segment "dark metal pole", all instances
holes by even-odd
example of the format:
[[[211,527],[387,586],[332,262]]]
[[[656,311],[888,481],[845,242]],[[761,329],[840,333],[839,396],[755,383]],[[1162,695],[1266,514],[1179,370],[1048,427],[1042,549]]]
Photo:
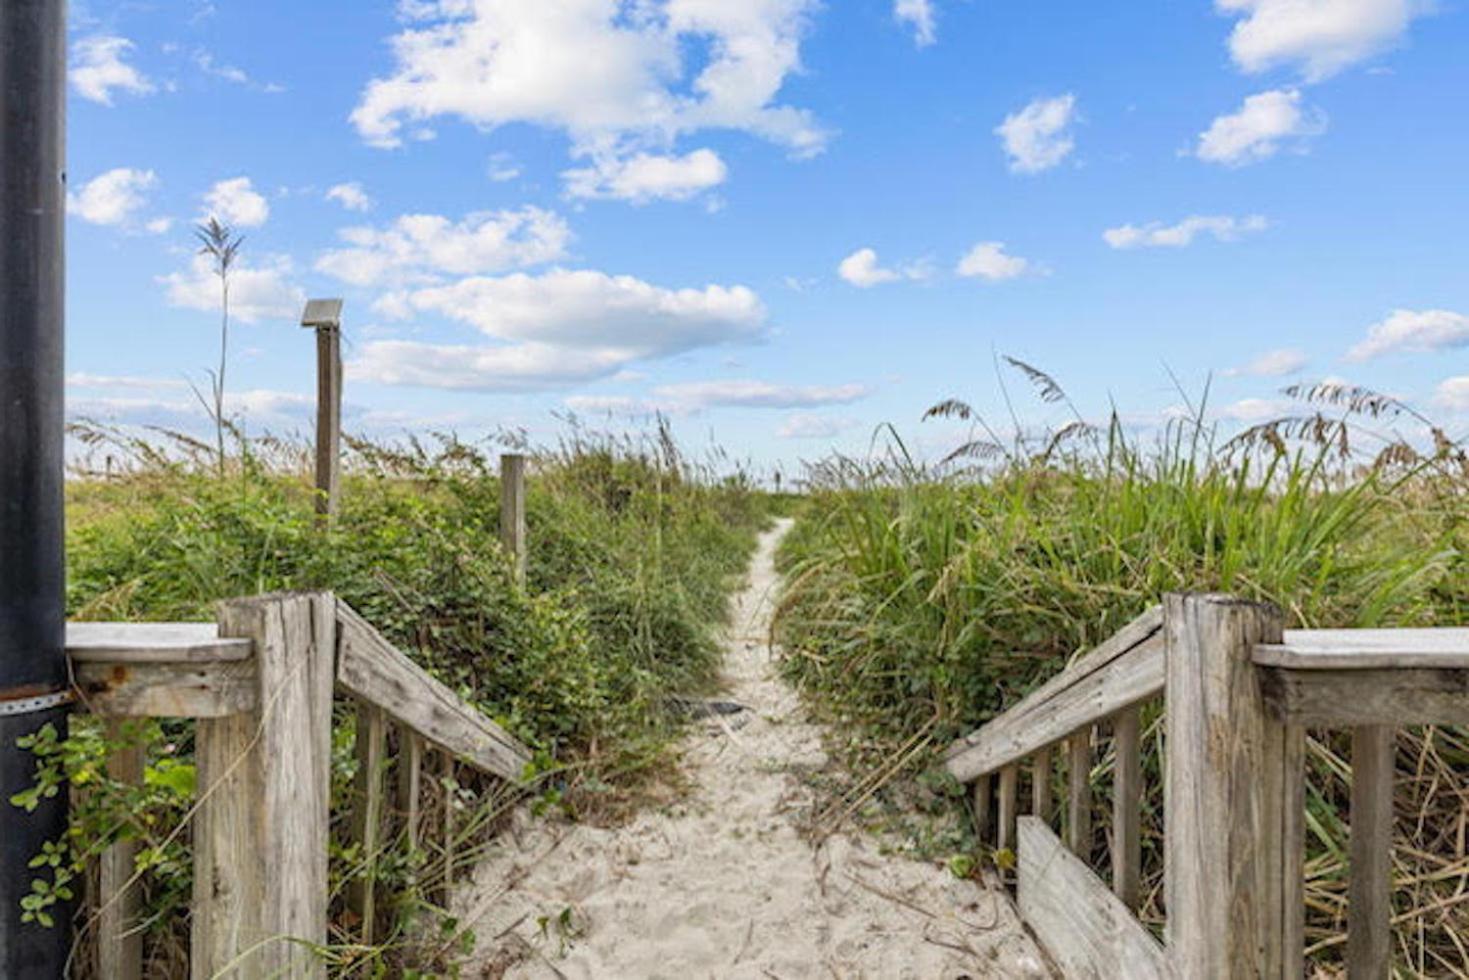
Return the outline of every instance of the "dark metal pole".
[[[30,891],[32,878],[51,876],[26,867],[45,841],[59,839],[64,829],[68,804],[65,788],[30,814],[8,803],[11,795],[31,785],[36,760],[15,741],[51,722],[65,735],[67,708],[58,701],[67,688],[64,636],[63,490],[64,469],[63,422],[65,0],[0,0],[0,977],[59,979],[70,944],[70,909],[54,907],[55,927],[21,922],[20,898]]]

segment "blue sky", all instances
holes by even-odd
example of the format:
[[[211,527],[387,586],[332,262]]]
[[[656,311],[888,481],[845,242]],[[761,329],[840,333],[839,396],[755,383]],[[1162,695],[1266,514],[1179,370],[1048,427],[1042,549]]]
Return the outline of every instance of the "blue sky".
[[[918,418],[934,400],[957,394],[1002,421],[995,353],[1017,356],[1055,375],[1088,417],[1116,407],[1143,430],[1166,418],[1213,375],[1212,412],[1230,426],[1283,414],[1282,386],[1333,377],[1397,394],[1462,436],[1469,422],[1469,17],[1456,0],[1147,0],[1113,5],[952,0],[406,0],[401,2],[137,0],[73,3],[71,47],[68,391],[72,413],[130,424],[202,425],[190,391],[217,357],[216,289],[193,249],[191,226],[213,213],[247,236],[237,277],[229,378],[233,409],[252,430],[306,431],[314,393],[314,344],[296,322],[305,296],[346,297],[347,426],[376,436],[449,427],[471,435],[507,426],[548,438],[567,409],[618,427],[662,409],[685,440],[770,464],[865,448],[876,425],[892,421],[921,452],[942,453],[958,434]],[[1060,410],[1035,401],[1009,376],[1025,424],[1057,422]]]

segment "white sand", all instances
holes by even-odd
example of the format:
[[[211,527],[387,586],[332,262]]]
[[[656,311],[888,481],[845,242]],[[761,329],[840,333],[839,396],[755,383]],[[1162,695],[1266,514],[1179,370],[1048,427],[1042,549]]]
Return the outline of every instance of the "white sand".
[[[865,835],[835,834],[816,846],[800,830],[816,799],[798,775],[826,765],[820,729],[804,720],[797,697],[775,674],[766,640],[776,579],[772,554],[789,521],[762,537],[746,590],[738,597],[726,654],[728,697],[753,709],[740,715],[700,722],[688,739],[683,763],[695,788],[689,798],[612,831],[530,819],[524,812],[456,900],[456,907],[477,936],[477,949],[464,965],[465,977],[667,978],[689,980],[709,978],[956,978],[1050,976],[1007,897],[929,864],[878,854],[878,842]]]

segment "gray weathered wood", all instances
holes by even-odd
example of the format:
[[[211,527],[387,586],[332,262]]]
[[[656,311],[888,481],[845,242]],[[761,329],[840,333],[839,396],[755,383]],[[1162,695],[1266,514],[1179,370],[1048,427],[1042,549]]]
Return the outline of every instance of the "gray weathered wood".
[[[351,827],[351,840],[359,845],[364,874],[350,883],[347,895],[348,908],[358,915],[362,925],[362,943],[369,946],[374,942],[375,895],[375,878],[377,861],[382,848],[381,839],[386,761],[386,719],[383,710],[376,705],[364,703],[358,706],[355,739],[356,770]]]
[[[1113,792],[1113,811],[1112,882],[1114,893],[1129,910],[1136,911],[1141,905],[1141,825],[1142,779],[1139,711],[1133,707],[1114,717],[1113,726],[1115,762]]]
[[[340,345],[340,328],[336,326],[318,326],[316,330],[317,352],[317,418],[315,452],[316,488],[318,492],[316,507],[318,515],[324,518],[336,514],[340,495],[340,455],[342,382],[343,376]]]
[[[447,907],[451,899],[454,880],[456,847],[455,790],[457,783],[454,757],[446,752],[440,752],[440,764],[442,795],[442,828],[443,848],[442,883],[445,907]]]
[[[143,935],[138,923],[141,906],[141,890],[135,878],[138,842],[136,838],[115,843],[101,854],[98,867],[97,950],[95,969],[98,980],[141,980],[143,973]],[[144,748],[134,740],[124,740],[126,744],[109,755],[106,765],[109,777],[129,785],[142,785],[145,765]],[[124,738],[121,721],[109,720],[105,726],[108,742],[115,743]]]
[[[67,654],[75,663],[159,663],[174,664],[246,660],[252,654],[249,639],[219,637],[217,623],[149,623],[71,622],[66,625]]]
[[[517,782],[530,758],[529,750],[399,651],[345,603],[338,603],[339,638],[336,684],[359,700],[380,706],[395,720],[480,769]]]
[[[1268,745],[1284,745],[1265,709],[1251,656],[1256,644],[1279,642],[1282,620],[1278,610],[1220,595],[1169,595],[1165,602],[1167,741],[1165,781],[1165,877],[1168,947],[1177,974],[1184,977],[1233,978],[1271,976],[1286,931],[1279,866],[1269,866],[1280,847],[1266,842],[1282,832],[1281,794],[1266,790],[1262,776],[1280,764]]]
[[[950,747],[945,756],[945,766],[961,783],[1025,757],[1043,746],[1066,737],[1069,733],[1162,692],[1164,679],[1163,646],[1158,631],[1157,612],[1149,612],[1118,633],[1113,638],[985,726]]]
[[[1022,817],[1019,822],[1017,902],[1022,916],[1068,980],[1146,980],[1175,977],[1163,948],[1083,862],[1063,848],[1060,839],[1037,817]]]
[[[989,840],[991,833],[991,811],[993,787],[993,778],[989,776],[981,776],[974,780],[971,789],[971,800],[974,813],[976,835],[981,844]]]
[[[1306,726],[1344,728],[1376,725],[1469,724],[1469,670],[1434,669],[1297,670],[1274,667],[1260,667],[1259,674],[1267,705],[1275,718]]]
[[[421,796],[423,740],[406,727],[400,726],[400,755],[397,761],[397,806],[402,818],[407,849],[411,852],[418,850],[420,841]]]
[[[1352,734],[1352,766],[1347,962],[1350,980],[1386,980],[1389,974],[1392,941],[1391,866],[1395,730],[1387,725],[1355,728]]]
[[[1068,787],[1067,842],[1072,851],[1084,860],[1089,860],[1093,841],[1091,776],[1092,762],[1091,727],[1087,726],[1067,739],[1067,775]]]
[[[256,664],[253,660],[226,660],[215,662],[199,661],[175,664],[151,662],[83,662],[74,665],[74,681],[80,705],[94,714],[115,717],[221,718],[253,710],[257,702]]]
[[[1285,630],[1282,643],[1258,645],[1253,656],[1255,664],[1303,670],[1318,669],[1328,670],[1389,668],[1432,669],[1438,668],[1469,669],[1469,628],[1428,628],[1424,629],[1369,629]]]
[[[1053,749],[1049,745],[1037,750],[1032,760],[1032,813],[1049,824],[1054,817],[1053,764]]]
[[[517,581],[524,585],[527,565],[527,535],[525,489],[526,457],[518,454],[506,454],[501,456],[501,499],[500,526],[501,542],[505,549],[513,558]]]
[[[1262,844],[1265,853],[1266,887],[1272,889],[1271,904],[1280,910],[1280,923],[1266,923],[1270,928],[1266,947],[1268,976],[1297,980],[1305,976],[1304,948],[1305,902],[1305,730],[1296,724],[1271,725],[1266,727],[1265,767],[1261,774],[1261,784],[1265,797],[1264,812],[1273,820],[1278,813],[1279,833],[1267,833]]]
[[[1001,770],[999,780],[997,849],[1014,851],[1017,815],[1019,765],[1010,765]]]
[[[196,734],[199,800],[193,827],[195,862],[190,974],[198,980],[226,974],[246,980],[269,977],[325,977],[324,965],[306,945],[326,942],[328,803],[330,782],[332,671],[336,604],[331,594],[265,596],[226,602],[220,609],[220,633],[253,639],[257,663],[258,707],[249,713],[199,721]]]

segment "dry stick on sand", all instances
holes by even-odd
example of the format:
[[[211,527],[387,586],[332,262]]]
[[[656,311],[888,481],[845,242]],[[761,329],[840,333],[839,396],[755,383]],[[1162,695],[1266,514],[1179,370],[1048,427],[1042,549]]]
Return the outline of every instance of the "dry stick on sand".
[[[889,764],[879,767],[861,780],[814,820],[813,836],[819,840],[834,834],[846,820],[931,744],[930,732],[938,718],[934,716],[905,745]],[[832,814],[843,802],[849,794],[854,792],[859,794],[843,807],[841,812],[833,819]]]

